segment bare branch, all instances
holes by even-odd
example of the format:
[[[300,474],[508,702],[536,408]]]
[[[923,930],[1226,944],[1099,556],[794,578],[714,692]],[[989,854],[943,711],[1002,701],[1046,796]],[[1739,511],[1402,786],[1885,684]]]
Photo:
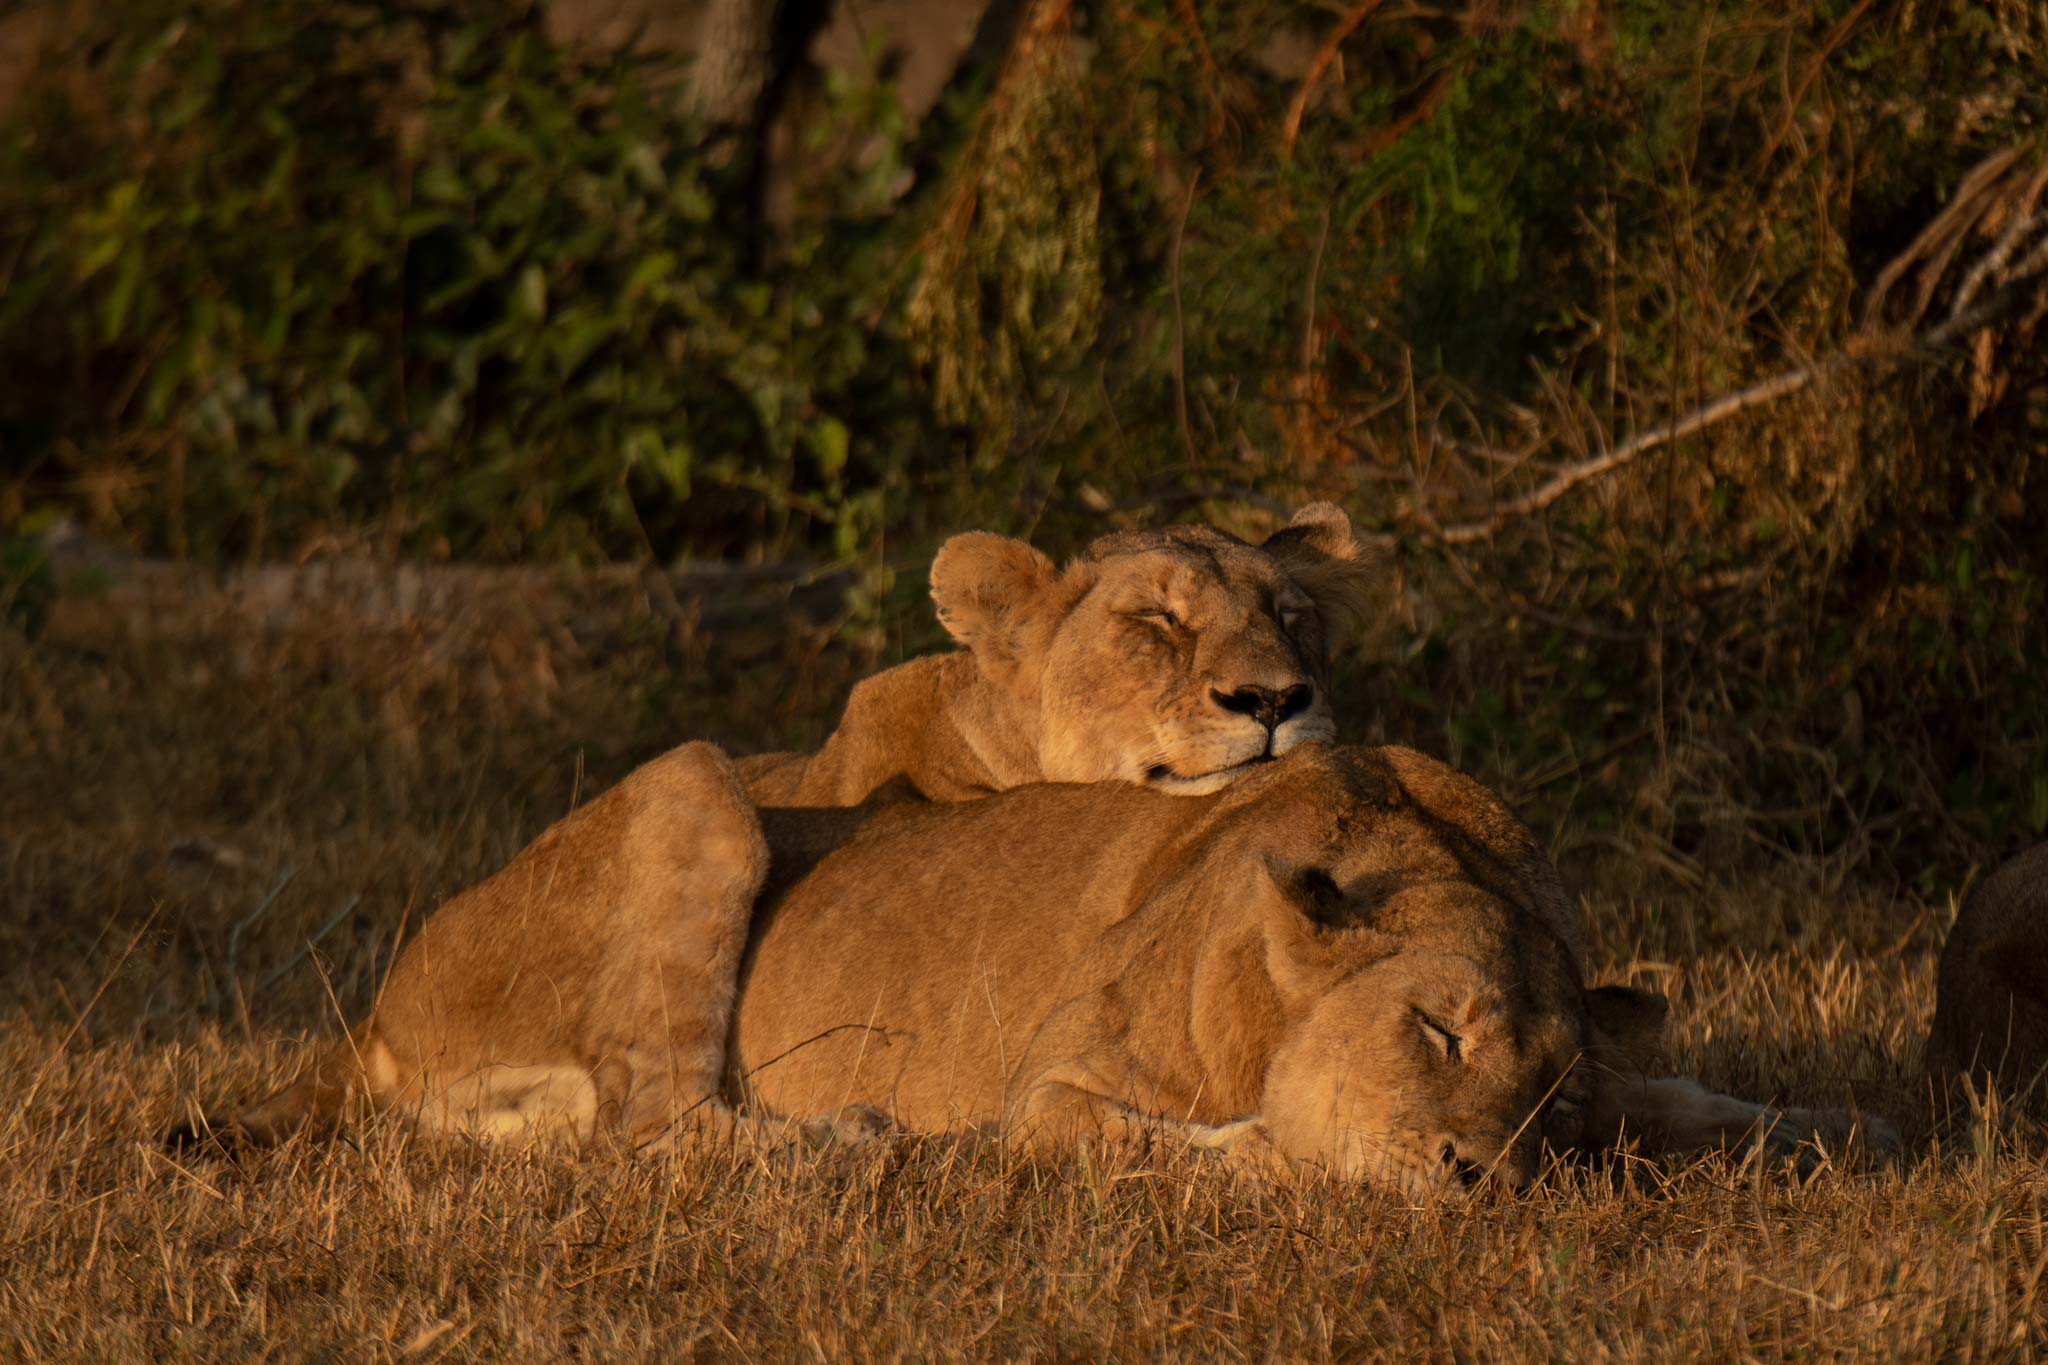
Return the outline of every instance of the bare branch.
[[[2037,200],[2044,186],[2048,186],[2048,165],[2044,165],[2030,186],[2024,202],[2014,206],[2010,221],[1991,250],[1987,252],[1967,274],[1959,287],[1951,312],[1952,317],[1962,312],[1975,298],[1984,283],[2002,272],[2013,253],[2028,234],[2048,223],[2048,216],[2032,212],[2032,201]]]
[[[1282,131],[1282,158],[1291,158],[1307,106],[1322,78],[1337,56],[1343,42],[1382,5],[1383,0],[1360,0],[1340,19],[1314,57],[1285,115]]]
[[[2012,217],[1993,244],[1965,275],[1947,320],[1917,335],[1877,329],[1873,322],[1881,316],[1885,295],[1915,266],[1934,256],[1944,272],[1965,232],[1982,218],[1989,184],[2016,163],[2018,148],[1989,157],[1960,187],[1955,200],[1878,276],[1863,314],[1866,324],[1835,353],[1785,370],[1657,425],[1596,456],[1565,466],[1533,490],[1497,506],[1484,518],[1440,527],[1424,511],[1418,514],[1424,540],[1446,547],[1489,539],[1511,522],[1542,512],[1581,485],[1619,470],[1646,454],[1721,423],[1737,415],[1807,389],[1826,376],[1857,367],[1890,368],[1953,346],[1999,319],[2023,299],[2048,289],[2048,232],[2014,265],[2010,259],[2034,233],[2048,227],[2048,213],[2030,212],[2048,183],[2048,168],[2030,178],[2020,195],[2008,202]],[[1514,463],[1529,457],[1460,442],[1453,448],[1495,463]],[[1933,286],[1924,286],[1908,327],[1923,315]],[[1390,545],[1399,537],[1381,534],[1375,542]]]
[[[1946,249],[1959,241],[1985,193],[2018,158],[2020,148],[2007,147],[1985,159],[1961,183],[1947,206],[1917,235],[1913,241],[1879,272],[1869,291],[1861,323],[1863,330],[1872,330],[1881,325],[1881,311],[1893,287],[1913,267],[1938,252],[1946,259]]]
[[[1741,412],[1806,388],[1824,373],[1851,365],[1859,358],[1841,352],[1815,364],[1785,372],[1733,394],[1727,395],[1636,437],[1598,457],[1567,467],[1550,481],[1522,497],[1503,504],[1485,519],[1442,528],[1428,538],[1446,545],[1465,544],[1490,537],[1510,521],[1544,510],[1579,485],[1625,466],[1643,454],[1717,424]]]

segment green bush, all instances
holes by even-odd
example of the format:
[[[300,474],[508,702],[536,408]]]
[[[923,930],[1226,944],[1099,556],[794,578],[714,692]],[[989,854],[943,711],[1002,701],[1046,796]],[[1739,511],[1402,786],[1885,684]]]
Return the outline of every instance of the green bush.
[[[944,529],[980,523],[1072,547],[1109,522],[1206,515],[1245,528],[1305,495],[1336,496],[1389,542],[1389,627],[1344,690],[1351,733],[1430,746],[1586,834],[1709,866],[1759,849],[1912,870],[2048,829],[2048,556],[2038,456],[2048,441],[2048,352],[2037,324],[1887,368],[1856,368],[1688,437],[1460,547],[1435,535],[1692,406],[1856,341],[1876,281],[1995,148],[2022,148],[2020,178],[2048,154],[2048,11],[2025,3],[1564,3],[1374,14],[1309,87],[1304,60],[1337,21],[1331,6],[1135,0],[1072,7],[1086,46],[1045,41],[963,83],[912,144],[886,90],[844,88],[826,110],[839,144],[885,143],[839,168],[800,134],[805,198],[786,239],[763,251],[745,156],[706,141],[664,99],[678,72],[645,58],[575,59],[544,42],[535,11],[514,0],[140,0],[95,14],[0,128],[0,533],[68,512],[153,550],[274,555],[365,532],[399,551],[491,556],[805,555],[863,562],[866,613],[922,612],[912,593],[877,594]],[[1900,278],[1897,298],[1944,304],[1999,222],[1986,220]]]
[[[860,323],[878,281],[846,242],[824,269],[760,273],[742,165],[713,166],[660,91],[676,73],[641,58],[582,64],[544,41],[536,11],[440,0],[214,0],[200,6],[154,0],[118,8],[75,42],[80,53],[104,44],[87,101],[56,85],[39,90],[0,152],[0,257],[17,263],[0,311],[0,441],[46,473],[39,486],[75,487],[98,523],[183,549],[279,553],[333,528],[367,525],[396,546],[480,555],[734,552],[798,527],[851,553],[873,529],[890,466],[915,441],[899,352]]]

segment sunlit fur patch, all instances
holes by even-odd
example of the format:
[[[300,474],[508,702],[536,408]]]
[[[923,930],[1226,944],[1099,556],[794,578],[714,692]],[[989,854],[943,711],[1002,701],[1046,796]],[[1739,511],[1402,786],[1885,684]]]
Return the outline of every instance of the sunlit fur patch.
[[[1195,734],[1192,739],[1184,736],[1163,737],[1158,746],[1159,760],[1145,767],[1139,780],[1156,789],[1179,795],[1202,795],[1220,790],[1268,763],[1306,744],[1335,742],[1335,722],[1318,707],[1275,728],[1269,750],[1267,731],[1255,721]]]

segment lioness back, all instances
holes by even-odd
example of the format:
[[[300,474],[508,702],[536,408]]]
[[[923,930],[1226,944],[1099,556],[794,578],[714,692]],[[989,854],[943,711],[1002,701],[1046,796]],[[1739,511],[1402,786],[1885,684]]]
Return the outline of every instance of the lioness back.
[[[1115,973],[1130,946],[1108,932],[1152,876],[1163,832],[1204,829],[1214,798],[1178,798],[1120,784],[1023,787],[965,807],[903,806],[881,813],[778,900],[772,885],[757,918],[742,981],[734,1053],[754,1090],[778,1113],[809,1113],[813,1102],[884,1104],[906,1125],[933,1130],[995,1118],[1001,1112],[1005,1046],[1020,1047],[1060,1000]],[[768,810],[762,820],[778,866],[785,846],[815,839],[813,812]],[[861,1095],[887,1098],[840,1098],[855,1073]]]
[[[1215,928],[1250,888],[1210,884],[1218,868],[1266,870],[1249,845],[1306,863],[1341,849],[1361,878],[1382,874],[1390,884],[1479,878],[1516,919],[1573,954],[1556,876],[1525,831],[1484,790],[1408,750],[1310,750],[1209,797],[1175,797],[1118,784],[1023,787],[971,806],[904,808],[882,814],[785,894],[764,903],[744,970],[731,1058],[737,1071],[769,1110],[799,1114],[848,1102],[882,1107],[913,1128],[938,1130],[999,1120],[1017,1067],[1054,1012],[1073,1000],[1107,992],[1130,1006],[1120,1026],[1148,1056],[1173,1059],[1160,1079],[1193,1094],[1205,1087],[1188,1047],[1189,991],[1204,969],[1252,982],[1264,968],[1247,927]],[[1224,1114],[1258,1078],[1238,1077],[1228,1086],[1209,1078],[1203,1113]],[[803,827],[797,812],[763,812],[771,848]],[[1216,956],[1216,934],[1236,933],[1245,942]]]

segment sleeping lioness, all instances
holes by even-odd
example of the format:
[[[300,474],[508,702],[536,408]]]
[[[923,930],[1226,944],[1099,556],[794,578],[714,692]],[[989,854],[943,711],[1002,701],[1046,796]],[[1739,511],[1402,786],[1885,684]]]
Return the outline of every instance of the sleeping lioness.
[[[763,812],[775,873],[699,893],[760,904],[723,1094],[840,1136],[867,1136],[882,1118],[922,1131],[1005,1125],[1023,1141],[1166,1136],[1242,1158],[1314,1162],[1421,1191],[1495,1172],[1512,1184],[1532,1174],[1539,1145],[1604,1144],[1625,1127],[1668,1149],[1717,1144],[1761,1128],[1777,1143],[1850,1132],[1844,1114],[1766,1111],[1674,1079],[1653,1080],[1663,1001],[1633,990],[1583,988],[1572,913],[1553,869],[1524,829],[1484,789],[1411,751],[1313,748],[1297,752],[1215,795],[1182,799],[1123,784],[1040,785],[970,804]],[[370,1024],[303,1081],[236,1123],[255,1136],[338,1115],[348,1088],[435,1131],[584,1139],[605,1132],[638,1149],[663,1148],[717,1131],[703,1116],[735,1111],[698,1103],[673,1079],[702,1065],[710,1040],[675,1033],[667,1000],[692,966],[669,903],[635,889],[604,909],[536,882],[499,883],[498,917],[436,918],[400,959]],[[622,811],[670,808],[742,841],[757,825],[716,749],[693,744],[655,761],[548,834],[547,866],[575,879],[612,845]],[[536,904],[547,914],[545,939],[520,914]],[[591,907],[588,917],[559,920],[560,906]]]
[[[836,732],[815,755],[768,755],[742,760],[740,769],[757,804],[852,807],[890,783],[932,800],[964,800],[1032,782],[1130,781],[1186,795],[1210,791],[1303,743],[1335,738],[1327,691],[1330,650],[1363,606],[1368,582],[1366,559],[1347,516],[1332,503],[1304,505],[1287,525],[1256,547],[1206,525],[1102,536],[1063,570],[1023,542],[977,532],[956,536],[942,546],[931,568],[931,589],[938,616],[962,650],[908,661],[855,686]]]
[[[1477,785],[1407,749],[1321,749],[1299,753],[1213,797],[1187,802],[1121,786],[1028,788],[970,807],[884,813],[786,892],[767,896],[745,971],[733,1045],[734,1083],[760,1108],[805,1117],[865,1105],[916,1131],[997,1128],[1028,1144],[1155,1137],[1248,1159],[1322,1162],[1344,1175],[1388,1179],[1417,1194],[1493,1172],[1516,1185],[1534,1175],[1542,1141],[1574,1146],[1614,1128],[1615,1076],[1652,1065],[1663,1016],[1662,998],[1624,988],[1584,989],[1571,912],[1551,867],[1520,825]],[[808,833],[796,813],[766,810],[763,821],[776,848]]]
[[[607,1057],[600,1090],[633,1133],[668,1122],[678,1097],[694,1123],[724,1132],[743,1124],[717,1096],[740,951],[766,856],[751,805],[851,806],[882,794],[962,801],[1030,782],[1123,780],[1182,795],[1212,791],[1305,743],[1334,736],[1327,692],[1330,648],[1363,599],[1367,567],[1347,516],[1329,503],[1310,503],[1260,546],[1200,525],[1103,536],[1063,571],[1025,543],[980,533],[954,537],[941,548],[930,577],[939,617],[963,649],[898,665],[856,686],[837,730],[817,754],[748,758],[737,773],[722,760],[656,762],[546,832],[502,871],[442,906],[395,965],[368,1037],[411,1038],[392,1013],[452,991],[470,1001],[436,1037],[467,1078],[426,1087],[475,1112],[480,1125],[521,1124],[524,1109],[552,1101],[535,1059],[559,1055]],[[362,1060],[345,1051],[328,1057],[301,1085],[243,1115],[231,1134],[258,1139],[340,1101]],[[660,1048],[620,1036],[605,1013],[552,996],[565,957],[610,995],[659,991]],[[406,1071],[442,1077],[445,1064],[402,1051]],[[446,1041],[475,1029],[474,1046]]]
[[[866,1105],[920,1132],[1000,1125],[1025,1142],[1155,1136],[1256,1159],[1312,1162],[1421,1193],[1493,1173],[1515,1185],[1535,1174],[1540,1147],[1604,1146],[1631,1132],[1653,1151],[1688,1151],[1759,1138],[1784,1151],[1813,1138],[1846,1143],[1857,1123],[1842,1111],[1771,1110],[1656,1074],[1666,1002],[1654,993],[1583,985],[1577,920],[1554,868],[1524,827],[1484,788],[1410,749],[1315,748],[1196,803],[1119,786],[1025,788],[971,807],[886,812],[784,892],[770,891],[742,979],[730,1085],[776,1113],[809,1117]],[[817,837],[794,812],[762,812],[775,849]],[[1873,1145],[1897,1145],[1891,1125],[1871,1119]]]

